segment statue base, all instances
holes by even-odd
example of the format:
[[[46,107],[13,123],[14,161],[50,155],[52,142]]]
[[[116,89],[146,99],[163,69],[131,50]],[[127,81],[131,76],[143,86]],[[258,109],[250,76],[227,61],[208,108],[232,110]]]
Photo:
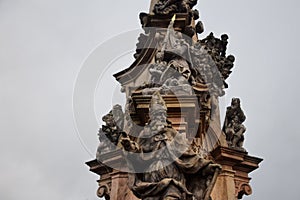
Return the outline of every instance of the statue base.
[[[259,164],[263,160],[260,158],[249,156],[247,152],[225,147],[218,146],[211,154],[216,163],[222,165],[222,170],[218,178],[211,194],[212,200],[234,200],[241,199],[245,195],[252,195],[252,190],[250,184],[250,180],[249,173],[257,169]],[[86,163],[90,167],[90,171],[94,172],[100,176],[100,180],[98,180],[99,187],[97,191],[97,195],[102,198],[103,197],[107,200],[138,200],[138,199],[127,186],[128,178],[128,173],[119,171],[107,166],[107,165],[114,166],[125,167],[123,155],[121,150],[116,150],[103,155],[103,163],[100,163],[96,160],[92,160]]]

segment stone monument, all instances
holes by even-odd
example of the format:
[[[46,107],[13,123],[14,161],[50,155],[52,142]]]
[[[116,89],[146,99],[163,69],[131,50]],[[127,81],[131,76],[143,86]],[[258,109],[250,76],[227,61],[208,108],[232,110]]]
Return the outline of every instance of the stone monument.
[[[225,94],[225,89],[229,87],[226,81],[229,76],[234,65],[235,57],[227,54],[228,36],[225,34],[218,38],[211,33],[203,39],[197,38],[204,30],[202,23],[199,19],[199,11],[192,9],[197,4],[197,0],[152,0],[149,13],[140,13],[140,19],[144,32],[139,36],[135,58],[135,62],[128,68],[114,75],[121,85],[128,101],[124,109],[119,105],[115,105],[102,119],[104,123],[99,131],[99,145],[96,155],[96,159],[86,163],[92,171],[100,176],[99,185],[97,195],[108,200],[233,200],[252,194],[249,173],[257,169],[262,159],[251,156],[243,146],[246,129],[243,123],[246,119],[245,115],[241,107],[241,100],[233,97],[231,105],[227,109],[223,127],[222,128],[219,110],[219,98]]]

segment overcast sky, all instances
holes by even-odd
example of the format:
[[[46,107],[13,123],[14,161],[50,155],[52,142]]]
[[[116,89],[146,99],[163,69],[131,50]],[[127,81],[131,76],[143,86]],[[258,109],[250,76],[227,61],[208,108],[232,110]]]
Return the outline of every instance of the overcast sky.
[[[84,163],[94,158],[94,153],[97,147],[97,125],[89,126],[83,131],[74,125],[73,92],[83,68],[91,57],[103,52],[104,42],[108,41],[114,44],[114,39],[131,38],[124,42],[125,50],[111,61],[111,66],[100,62],[99,69],[104,78],[98,81],[95,97],[95,112],[99,120],[119,99],[117,86],[111,75],[127,67],[133,61],[131,53],[134,49],[140,26],[138,16],[139,12],[148,10],[151,0],[118,0],[112,1],[88,0],[0,0],[0,128],[1,132],[0,147],[0,200],[34,199],[53,200],[96,200],[97,176],[90,173]],[[236,65],[230,78],[226,97],[222,99],[222,113],[232,97],[240,97],[247,119],[245,124],[247,128],[245,146],[251,155],[258,156],[265,159],[259,170],[251,174],[252,179],[253,196],[244,199],[266,200],[298,199],[299,158],[298,147],[300,141],[298,120],[300,96],[298,87],[300,70],[298,61],[300,44],[299,11],[300,3],[296,0],[264,0],[226,0],[220,1],[200,0],[196,7],[201,13],[201,19],[205,26],[205,32],[199,37],[204,37],[212,30],[218,37],[223,33],[228,33],[230,40],[228,52],[236,56]]]

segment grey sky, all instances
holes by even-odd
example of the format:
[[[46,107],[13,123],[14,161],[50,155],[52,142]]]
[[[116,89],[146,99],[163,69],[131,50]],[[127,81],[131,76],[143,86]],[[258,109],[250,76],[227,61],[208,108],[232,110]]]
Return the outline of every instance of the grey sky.
[[[73,89],[78,74],[84,61],[97,46],[112,37],[126,31],[130,31],[140,27],[138,16],[139,12],[148,11],[150,0],[111,1],[89,0],[0,0],[0,128],[1,132],[0,149],[1,166],[0,175],[0,199],[7,200],[27,199],[62,200],[96,200],[97,177],[89,172],[84,162],[93,159],[80,143],[74,125],[72,105]],[[231,97],[240,97],[247,117],[246,125],[247,129],[245,146],[251,155],[259,156],[265,159],[259,170],[251,174],[254,195],[244,199],[266,200],[264,199],[298,199],[299,157],[297,149],[300,140],[298,119],[300,96],[298,87],[299,81],[298,51],[300,30],[299,25],[299,0],[274,1],[268,0],[263,1],[255,0],[248,1],[234,0],[217,1],[199,0],[197,8],[201,13],[201,18],[205,26],[205,33],[199,37],[204,37],[212,30],[217,36],[228,32],[230,39],[228,52],[236,56],[236,65],[230,78],[226,97],[221,100],[224,109],[230,102]],[[91,151],[95,151],[97,144],[97,127],[90,127],[88,131],[81,134]],[[99,117],[106,113],[111,105],[97,93],[96,111]],[[130,64],[133,60],[131,54],[114,63],[117,72]],[[105,83],[115,90],[115,81]],[[99,63],[99,68],[106,68]]]

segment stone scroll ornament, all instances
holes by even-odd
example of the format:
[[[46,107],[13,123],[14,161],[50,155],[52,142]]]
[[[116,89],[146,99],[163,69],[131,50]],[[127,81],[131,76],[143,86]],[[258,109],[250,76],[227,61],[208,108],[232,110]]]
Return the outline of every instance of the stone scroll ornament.
[[[139,134],[138,140],[131,140],[130,137],[123,137],[120,142],[122,144],[128,163],[134,170],[139,171],[143,168],[144,173],[135,173],[130,175],[129,187],[137,197],[143,200],[169,200],[173,199],[188,200],[209,200],[211,192],[217,176],[221,170],[221,166],[203,158],[191,149],[185,135],[178,132],[173,128],[171,123],[167,119],[167,108],[163,99],[159,92],[155,92],[152,96],[149,112],[149,120],[143,129]]]

